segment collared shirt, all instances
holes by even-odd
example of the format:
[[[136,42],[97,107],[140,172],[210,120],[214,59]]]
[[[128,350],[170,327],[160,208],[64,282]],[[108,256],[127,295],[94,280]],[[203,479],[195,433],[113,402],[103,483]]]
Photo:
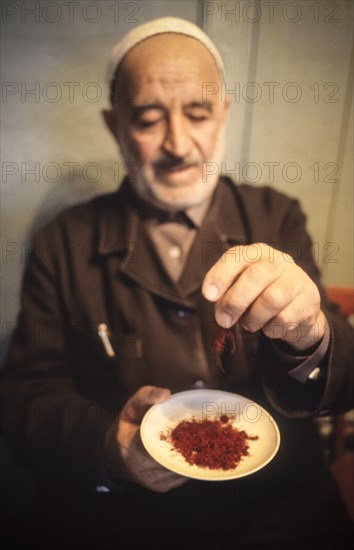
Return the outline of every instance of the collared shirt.
[[[145,223],[145,227],[165,268],[172,279],[176,282],[181,276],[185,267],[190,249],[207,212],[211,202],[211,198],[209,198],[199,205],[188,208],[183,212],[176,212],[166,213],[162,220],[157,216],[148,217]]]

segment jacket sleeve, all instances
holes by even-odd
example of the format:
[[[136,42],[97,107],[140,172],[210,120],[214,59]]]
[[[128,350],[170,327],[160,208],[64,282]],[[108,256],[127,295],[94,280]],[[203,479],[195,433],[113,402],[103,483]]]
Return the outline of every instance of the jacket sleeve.
[[[306,219],[299,206],[298,201],[292,200],[284,213],[282,222],[279,228],[279,237],[276,247],[291,255],[299,266],[306,272],[319,288],[321,299],[321,306],[326,316],[330,330],[328,351],[318,366],[322,372],[317,380],[309,380],[305,383],[298,382],[289,376],[287,370],[281,363],[271,344],[267,338],[262,337],[259,349],[258,360],[263,376],[263,383],[266,394],[273,406],[285,416],[298,417],[325,414],[333,414],[346,411],[354,407],[354,385],[353,348],[354,338],[353,329],[345,319],[340,315],[338,306],[329,302],[320,280],[320,273],[312,254],[313,244],[306,230]]]
[[[67,316],[61,295],[59,258],[64,248],[42,232],[34,242],[34,247],[25,272],[21,300],[21,310],[15,332],[1,374],[2,430],[4,438],[13,454],[33,472],[42,478],[61,479],[94,483],[100,472],[100,450],[103,438],[114,416],[97,403],[91,401],[77,391],[69,366],[66,333],[68,329]]]

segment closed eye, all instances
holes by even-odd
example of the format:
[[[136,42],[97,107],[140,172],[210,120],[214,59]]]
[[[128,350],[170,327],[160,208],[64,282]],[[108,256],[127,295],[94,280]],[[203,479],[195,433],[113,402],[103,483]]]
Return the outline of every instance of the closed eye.
[[[188,116],[191,120],[196,121],[201,121],[208,120],[210,117],[204,114],[189,114]]]
[[[161,119],[159,118],[160,119],[148,120],[139,120],[137,123],[137,125],[141,128],[148,128],[152,127],[158,123]]]
[[[193,121],[199,122],[209,120],[211,116],[212,112],[212,106],[208,103],[193,103],[190,105],[186,106],[184,110],[186,115]]]
[[[141,106],[134,109],[133,116],[134,123],[141,128],[149,128],[153,126],[159,122],[164,118],[164,110],[160,106],[154,105],[148,105],[146,106]]]

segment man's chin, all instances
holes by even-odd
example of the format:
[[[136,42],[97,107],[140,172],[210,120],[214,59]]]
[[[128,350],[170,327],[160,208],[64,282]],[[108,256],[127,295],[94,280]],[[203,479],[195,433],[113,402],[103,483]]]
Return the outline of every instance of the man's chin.
[[[131,177],[131,183],[136,192],[141,198],[157,207],[167,210],[180,210],[199,205],[210,196],[216,187],[219,176],[215,173],[204,182],[201,173],[193,174],[192,170],[186,170],[182,178],[176,171],[176,177],[172,177],[160,174],[160,177],[155,176],[145,177]]]
[[[194,185],[196,181],[200,179],[201,175],[201,170],[199,166],[193,165],[185,165],[181,166],[163,170],[156,171],[154,175],[154,180],[158,186],[162,185],[168,188],[175,188],[190,187]]]
[[[208,198],[215,188],[217,181],[212,186],[201,182],[190,182],[184,186],[180,185],[175,187],[171,187],[164,184],[156,184],[151,188],[149,189],[150,199],[154,201],[155,205],[170,210],[180,210],[195,206],[197,206],[202,203]]]

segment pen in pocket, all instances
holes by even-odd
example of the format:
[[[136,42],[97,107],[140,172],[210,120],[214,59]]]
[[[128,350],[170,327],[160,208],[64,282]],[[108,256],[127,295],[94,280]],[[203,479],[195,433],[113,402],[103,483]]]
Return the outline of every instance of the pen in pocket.
[[[115,353],[110,341],[109,336],[109,331],[108,327],[106,323],[100,323],[98,326],[98,334],[102,342],[106,352],[109,357],[114,357]]]

